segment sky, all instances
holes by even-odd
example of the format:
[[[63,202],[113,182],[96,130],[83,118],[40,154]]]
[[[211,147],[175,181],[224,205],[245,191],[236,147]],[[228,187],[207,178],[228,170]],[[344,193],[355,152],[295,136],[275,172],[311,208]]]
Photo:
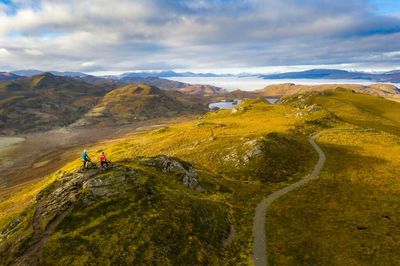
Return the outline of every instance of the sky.
[[[80,71],[96,74],[109,74],[133,71],[153,71],[168,70],[225,73],[269,73],[316,68],[336,68],[366,71],[383,71],[400,68],[400,1],[396,0],[190,0],[121,0],[117,1],[101,0],[45,0],[41,1],[23,0],[0,0],[0,70],[32,69],[70,71]]]

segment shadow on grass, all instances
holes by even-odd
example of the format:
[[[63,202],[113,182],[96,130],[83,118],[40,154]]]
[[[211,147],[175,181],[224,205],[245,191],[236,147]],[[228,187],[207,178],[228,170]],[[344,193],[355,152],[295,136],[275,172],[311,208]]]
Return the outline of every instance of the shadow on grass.
[[[357,154],[356,147],[345,148],[341,145],[325,145],[321,146],[328,158],[324,175],[306,186],[290,193],[274,204],[269,212],[266,226],[267,238],[271,240],[267,246],[267,250],[270,255],[270,265],[396,265],[400,259],[400,255],[398,251],[400,247],[400,215],[398,211],[400,207],[400,200],[396,192],[387,188],[392,180],[387,180],[388,184],[375,184],[363,182],[363,176],[372,174],[375,168],[389,162],[376,157]],[[350,178],[354,175],[358,175],[356,182]]]

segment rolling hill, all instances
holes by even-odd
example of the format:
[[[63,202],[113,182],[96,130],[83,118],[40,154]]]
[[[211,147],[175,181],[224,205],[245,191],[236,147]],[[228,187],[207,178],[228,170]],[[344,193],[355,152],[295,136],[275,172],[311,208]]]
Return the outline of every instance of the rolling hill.
[[[355,84],[339,84],[311,85],[296,85],[292,83],[285,84],[271,85],[261,90],[256,91],[257,96],[258,95],[274,97],[279,97],[297,94],[302,93],[323,91],[328,90],[332,90],[338,88],[343,88],[355,91],[356,92],[368,94],[370,95],[383,97],[392,100],[396,101],[400,101],[400,92],[398,88],[393,85],[389,84],[375,84],[367,86]]]
[[[174,90],[177,89],[183,88],[187,86],[189,86],[189,84],[184,83],[156,77],[124,77],[120,79],[118,79],[118,82],[124,84],[124,85],[131,84],[146,84],[152,86],[158,87],[162,89]]]
[[[17,75],[10,72],[0,72],[0,81],[6,81],[15,80],[22,77],[22,76]]]
[[[229,92],[222,93],[221,95],[215,95],[214,100],[227,99],[225,98],[234,99],[239,99],[263,97],[270,97],[279,98],[292,95],[304,93],[316,92],[320,92],[328,90],[333,90],[338,88],[342,88],[354,91],[355,92],[367,94],[375,96],[383,97],[390,100],[396,101],[400,102],[400,90],[396,86],[389,84],[374,84],[367,86],[355,84],[335,84],[313,85],[297,85],[293,83],[285,83],[281,84],[269,85],[262,89],[254,91],[245,91],[237,90]]]
[[[156,78],[129,78],[118,81],[90,76],[77,78],[57,76],[47,72],[36,76],[0,83],[0,132],[7,135],[11,134],[43,131],[59,127],[71,125],[104,124],[119,124],[156,118],[169,117],[199,113],[203,113],[207,110],[206,105],[207,100],[202,96],[219,91],[219,88],[208,86],[193,86],[184,83]],[[148,85],[132,85],[131,82],[144,82]],[[162,89],[148,84],[162,85]],[[175,91],[186,87],[182,92]]]
[[[170,91],[162,90],[156,87],[142,84],[138,85],[134,84],[115,89],[105,95],[98,104],[94,107],[78,121],[74,125],[101,124],[121,124],[130,122],[139,121],[163,117],[173,117],[181,115],[207,112],[207,107],[196,99],[188,97],[181,93],[174,91]]]
[[[188,95],[199,96],[213,96],[227,92],[224,89],[217,87],[209,85],[192,85],[182,88],[180,88],[179,91],[183,93]]]
[[[49,73],[46,73],[28,78],[23,78],[13,81],[0,83],[0,131],[4,134],[38,131],[47,130],[55,127],[68,125],[74,122],[95,105],[100,98],[107,92],[107,88],[96,86],[71,78],[55,76]]]
[[[271,265],[311,265],[396,265],[400,258],[398,252],[399,244],[397,240],[400,236],[398,209],[400,205],[397,195],[400,189],[398,185],[400,155],[400,104],[395,102],[372,96],[339,89],[337,90],[290,96],[283,100],[288,104],[292,104],[302,110],[306,110],[307,106],[319,106],[337,117],[334,124],[321,121],[325,124],[325,129],[318,135],[317,140],[327,157],[326,165],[320,177],[305,187],[290,193],[272,207],[268,214],[266,230],[269,241],[267,248]]]

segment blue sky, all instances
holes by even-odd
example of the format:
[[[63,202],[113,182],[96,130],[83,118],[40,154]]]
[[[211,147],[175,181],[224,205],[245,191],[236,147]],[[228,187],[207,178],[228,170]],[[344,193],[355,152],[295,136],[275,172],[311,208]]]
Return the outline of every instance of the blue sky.
[[[370,3],[376,8],[375,11],[376,12],[380,14],[395,15],[399,15],[400,13],[400,1],[396,0],[371,0]]]
[[[71,1],[53,0],[0,0],[0,70],[7,70],[33,68],[47,70],[69,70],[96,73],[114,73],[138,70],[180,70],[225,72],[273,72],[321,67],[379,71],[400,68],[400,1],[386,0],[197,0],[190,1],[182,0],[123,0],[115,1],[101,0]]]

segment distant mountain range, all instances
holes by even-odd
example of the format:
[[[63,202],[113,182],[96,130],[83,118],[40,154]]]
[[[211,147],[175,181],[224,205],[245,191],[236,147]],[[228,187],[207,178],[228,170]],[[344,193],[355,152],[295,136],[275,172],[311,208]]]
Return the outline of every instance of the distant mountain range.
[[[60,71],[44,71],[31,69],[29,70],[21,70],[11,71],[11,73],[12,73],[19,76],[30,77],[37,75],[39,75],[45,73],[50,73],[56,76],[76,77],[83,77],[88,76],[90,75],[81,72],[65,71],[64,72]]]
[[[21,78],[21,76],[15,74],[10,72],[0,72],[0,81],[4,81],[15,80],[19,78]]]
[[[400,82],[400,70],[396,70],[383,73],[374,73],[356,72],[352,72],[343,70],[331,69],[314,69],[305,71],[297,72],[289,72],[276,74],[264,75],[259,76],[265,79],[353,79],[368,80],[380,82],[389,82],[396,83]]]
[[[129,78],[157,78],[180,77],[215,77],[230,76],[234,76],[229,74],[221,75],[213,73],[204,73],[182,72],[177,72],[168,70],[170,71],[163,71],[155,72],[157,71],[145,72],[128,72],[118,75],[112,75],[100,76],[109,79],[117,80]],[[81,78],[91,76],[91,75],[82,72],[66,71],[45,71],[33,69],[26,70],[19,70],[8,72],[3,73],[11,73],[15,75],[20,76],[29,77],[46,73],[50,73],[57,76],[77,77]]]
[[[212,73],[201,73],[185,72],[177,73],[179,72],[169,71],[162,71],[160,72],[130,72],[124,73],[120,75],[120,78],[131,77],[157,77],[161,78],[176,77],[219,77],[228,76],[232,76],[234,75],[227,74],[223,75]]]
[[[153,84],[145,82],[137,82],[144,78],[148,81],[152,81],[157,83],[157,79],[177,77],[223,77],[236,76],[240,77],[257,76],[266,79],[330,79],[334,80],[343,79],[350,79],[369,80],[379,82],[385,82],[400,83],[400,70],[396,70],[380,73],[355,72],[335,69],[313,69],[309,70],[296,72],[289,72],[273,74],[242,74],[236,75],[228,74],[202,73],[186,72],[164,71],[156,72],[152,71],[148,72],[128,72],[118,75],[93,76],[82,72],[66,71],[46,71],[56,76],[72,77],[85,80],[86,82],[108,84],[117,83],[119,85],[135,83],[145,83],[151,85],[160,87],[159,84]],[[0,81],[9,80],[14,80],[23,77],[31,77],[45,73],[45,71],[31,69],[29,70],[20,70],[8,72],[0,72]],[[181,84],[181,87],[185,87],[185,84]],[[172,87],[176,87],[175,83]]]

